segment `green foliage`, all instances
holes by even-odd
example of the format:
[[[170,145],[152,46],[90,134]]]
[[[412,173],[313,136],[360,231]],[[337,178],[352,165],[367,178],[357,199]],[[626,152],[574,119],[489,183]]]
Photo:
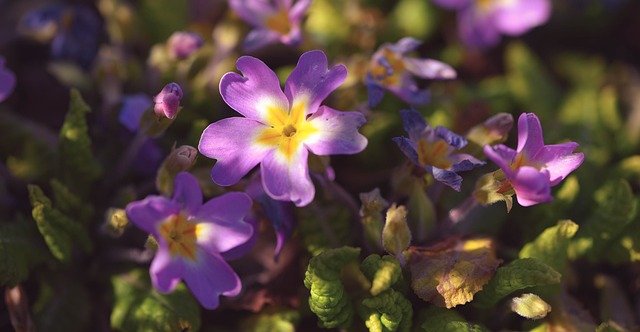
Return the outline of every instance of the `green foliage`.
[[[536,286],[552,285],[560,283],[561,275],[551,267],[534,258],[525,258],[521,259],[517,259],[508,264],[497,269],[495,275],[485,286],[482,291],[477,294],[473,303],[478,306],[487,308],[493,306],[504,297],[516,291]]]
[[[187,329],[191,331],[198,331],[201,323],[200,316],[200,306],[183,283],[179,284],[173,292],[168,294],[160,294],[150,285],[146,271],[140,270],[135,270],[127,274],[113,277],[112,282],[114,291],[115,301],[110,320],[113,328],[123,331],[152,331],[165,332],[180,331]]]
[[[314,257],[310,261],[305,274],[304,284],[306,288],[310,290],[309,304],[311,311],[315,313],[319,319],[319,326],[327,328],[347,328],[351,326],[353,315],[353,307],[351,302],[345,291],[340,277],[342,269],[350,262],[356,260],[360,252],[360,248],[345,247],[335,249],[329,249]]]
[[[139,6],[139,24],[138,28],[142,30],[149,38],[151,43],[157,43],[164,42],[173,32],[183,30],[187,25],[187,3],[182,1],[160,0],[143,0]]]
[[[412,324],[413,309],[411,303],[399,292],[392,289],[388,289],[373,297],[363,299],[359,308],[359,312],[370,332],[409,332],[411,328]]]
[[[283,311],[268,312],[263,312],[251,318],[241,325],[241,331],[250,332],[296,332],[296,325],[300,319],[300,315],[298,311],[294,310],[281,310]]]
[[[100,174],[101,165],[94,159],[91,147],[91,140],[89,136],[86,118],[86,114],[91,111],[77,90],[72,89],[71,92],[69,109],[64,122],[60,131],[59,138],[57,162],[57,170],[58,178],[76,193],[82,195],[86,194],[92,183]]]
[[[37,301],[33,306],[37,331],[68,332],[85,331],[91,326],[90,319],[92,307],[92,297],[88,289],[80,282],[76,279],[71,279],[67,277],[61,279],[58,275],[44,280],[41,284]]]
[[[423,243],[428,237],[432,233],[436,223],[436,216],[434,204],[427,195],[422,185],[414,184],[412,193],[407,203],[408,214],[407,219],[411,231],[411,235],[417,243]]]
[[[521,316],[526,318],[535,320],[544,318],[552,309],[550,305],[537,295],[531,293],[527,293],[517,297],[513,298],[511,301],[511,310]]]
[[[420,326],[422,332],[489,332],[489,330],[480,325],[469,323],[464,319],[464,317],[454,310],[452,310],[436,307],[431,307],[425,311],[426,320]]]
[[[497,202],[504,201],[506,205],[507,212],[509,212],[513,206],[513,196],[515,192],[506,178],[506,176],[500,168],[499,170],[486,174],[479,178],[475,185],[475,189],[473,193],[474,198],[481,204],[486,205],[493,204]]]
[[[391,26],[397,30],[397,35],[410,36],[422,40],[424,40],[434,32],[438,17],[433,6],[430,2],[418,0],[400,0],[397,4],[391,14],[390,21]]]
[[[28,185],[29,197],[33,208],[32,215],[37,225],[40,232],[43,236],[47,245],[54,257],[63,262],[70,262],[71,258],[72,246],[75,243],[79,244],[86,252],[90,251],[92,246],[87,230],[79,223],[52,207],[51,201],[42,191],[37,185]]]
[[[53,201],[56,208],[66,215],[70,215],[77,216],[77,219],[86,223],[93,214],[93,210],[91,206],[81,200],[79,196],[73,193],[70,189],[57,179],[52,179],[50,182],[53,193]]]
[[[640,242],[640,234],[635,230],[636,226],[631,223],[636,213],[637,202],[635,200],[629,183],[624,180],[608,182],[594,193],[594,198],[596,205],[595,210],[581,227],[570,247],[570,253],[573,258],[584,256],[592,262],[603,260],[618,262],[629,260],[633,257],[627,250],[611,250],[625,245],[621,242],[630,234],[634,234],[636,238],[630,238],[626,241],[631,241],[631,247],[635,248]]]
[[[560,273],[564,272],[566,264],[570,240],[578,230],[578,225],[570,220],[560,220],[556,226],[547,229],[542,233],[533,241],[525,245],[519,253],[519,258],[534,258],[551,267]]]
[[[27,279],[28,274],[31,267],[40,261],[45,253],[40,244],[36,242],[33,235],[38,236],[31,222],[27,220],[19,220],[15,222],[6,222],[0,223],[0,285],[11,287]]]
[[[372,254],[367,257],[361,264],[360,268],[366,277],[370,280],[372,285],[370,291],[373,296],[377,295],[393,286],[402,280],[402,269],[399,262],[395,257],[386,255],[382,257]]]
[[[351,216],[347,209],[338,205],[330,205],[313,203],[302,209],[296,209],[297,217],[303,221],[299,223],[298,230],[302,236],[305,248],[311,255],[315,256],[326,250],[339,247],[343,245],[348,245],[353,242],[353,237],[350,232],[350,226],[348,221]]]

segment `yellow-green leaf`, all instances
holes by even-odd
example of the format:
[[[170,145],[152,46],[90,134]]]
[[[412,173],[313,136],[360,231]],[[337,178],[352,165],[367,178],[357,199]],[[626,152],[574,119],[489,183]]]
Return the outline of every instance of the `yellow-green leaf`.
[[[568,220],[561,220],[556,226],[548,228],[542,233],[532,242],[526,244],[519,253],[519,258],[535,258],[551,267],[561,273],[565,270],[568,252],[567,252],[570,240],[578,230],[578,225],[572,221]]]
[[[469,323],[466,321],[464,317],[454,310],[431,306],[425,313],[426,320],[421,325],[420,331],[425,332],[489,332],[489,330],[480,325]]]

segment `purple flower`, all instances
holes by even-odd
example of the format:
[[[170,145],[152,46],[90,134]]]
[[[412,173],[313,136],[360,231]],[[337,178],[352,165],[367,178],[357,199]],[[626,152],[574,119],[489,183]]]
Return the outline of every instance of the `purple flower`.
[[[159,117],[165,117],[170,119],[174,119],[178,111],[183,94],[182,90],[178,84],[173,82],[168,84],[163,88],[159,94],[154,97],[154,103],[155,101],[154,110],[155,114]]]
[[[543,24],[549,19],[551,12],[551,5],[550,0],[432,0],[438,5],[445,8],[458,10],[458,27],[461,40],[468,46],[481,47],[488,47],[498,43],[502,34],[515,36],[523,34],[532,28]]]
[[[326,56],[322,51],[309,51],[301,56],[297,65],[288,78],[283,93],[275,73],[260,60],[249,56],[240,57],[236,64],[242,74],[228,73],[221,78],[220,87],[222,97],[229,106],[244,116],[224,119],[210,125],[204,130],[199,145],[200,153],[208,157],[218,159],[211,172],[212,180],[219,185],[226,186],[236,183],[254,167],[260,163],[263,188],[272,199],[294,202],[297,206],[304,206],[311,202],[315,194],[315,189],[309,175],[308,158],[309,151],[317,155],[352,154],[362,151],[367,145],[367,139],[357,132],[366,120],[359,112],[341,112],[319,104],[347,78],[346,66],[338,65],[329,69]]]
[[[188,173],[182,172],[176,176],[174,195],[172,199],[162,196],[149,196],[143,200],[129,203],[126,208],[128,218],[138,227],[154,236],[158,243],[158,250],[150,268],[150,274],[153,285],[159,292],[171,292],[182,278],[204,308],[215,309],[219,304],[219,295],[234,296],[241,291],[241,281],[232,268],[228,265],[223,257],[224,253],[246,242],[252,236],[253,228],[242,220],[251,208],[252,202],[247,194],[236,192],[228,193],[214,198],[203,204],[202,192],[196,179]]]
[[[468,171],[485,163],[468,154],[453,152],[462,148],[468,144],[466,140],[445,128],[440,126],[432,129],[421,114],[414,110],[402,110],[401,115],[404,127],[410,138],[398,137],[393,139],[405,155],[415,164],[423,168],[437,180],[460,192],[462,178],[456,172]]]
[[[229,4],[238,16],[255,28],[249,33],[244,42],[243,46],[246,51],[250,52],[261,48],[265,46],[279,42],[289,46],[295,46],[301,42],[302,35],[300,26],[303,17],[311,3],[311,0],[297,0],[294,6],[291,0],[229,0]]]
[[[130,95],[123,97],[121,110],[119,114],[119,122],[132,132],[134,132],[138,130],[144,112],[152,105],[152,101],[150,97],[143,93],[137,93],[139,94]]]
[[[203,45],[204,43],[202,39],[199,34],[192,32],[181,32],[174,32],[170,37],[167,42],[167,46],[169,54],[175,58],[184,59],[188,57]]]
[[[511,189],[515,191],[518,203],[523,206],[529,206],[544,202],[553,201],[549,188],[556,185],[561,181],[571,172],[581,165],[584,159],[583,153],[572,153],[579,145],[573,142],[551,145],[544,145],[541,125],[537,116],[533,113],[523,114],[518,119],[518,144],[517,151],[501,144],[493,146],[485,145],[484,150],[485,155],[499,166],[505,174],[507,180],[501,187],[501,191],[505,192]]]
[[[389,90],[405,102],[411,105],[423,105],[428,103],[430,96],[428,90],[420,90],[412,76],[416,76],[425,79],[452,79],[456,77],[456,71],[448,65],[437,60],[405,57],[404,54],[415,50],[422,42],[406,36],[395,44],[384,43],[373,55],[366,78],[366,83],[369,96],[369,104],[372,108],[379,104],[384,95],[384,89]]]
[[[16,81],[15,74],[11,71],[5,67],[5,59],[0,56],[0,102],[4,101],[12,92],[15,86]]]

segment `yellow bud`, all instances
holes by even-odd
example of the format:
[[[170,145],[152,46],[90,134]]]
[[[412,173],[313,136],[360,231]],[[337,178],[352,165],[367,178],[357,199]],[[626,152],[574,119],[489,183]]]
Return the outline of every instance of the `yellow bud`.
[[[513,298],[511,302],[511,310],[515,312],[521,316],[530,319],[540,319],[545,317],[551,310],[551,306],[538,296],[532,293],[528,293],[522,295],[518,297]]]
[[[382,243],[385,250],[389,253],[399,258],[402,257],[402,251],[409,247],[411,240],[411,232],[407,223],[407,209],[403,206],[397,207],[394,203],[387,211],[386,219],[382,234]],[[400,263],[403,263],[402,258]]]

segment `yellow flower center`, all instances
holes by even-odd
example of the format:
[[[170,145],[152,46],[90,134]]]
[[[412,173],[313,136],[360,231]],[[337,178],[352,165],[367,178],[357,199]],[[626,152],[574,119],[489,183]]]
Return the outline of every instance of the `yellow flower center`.
[[[418,161],[423,165],[430,165],[442,169],[449,169],[453,164],[447,159],[448,145],[445,141],[440,140],[432,144],[428,143],[427,141],[422,139],[418,143]]]
[[[302,101],[295,101],[289,112],[277,106],[267,106],[267,115],[266,119],[267,123],[270,127],[266,129],[258,136],[257,141],[260,144],[270,146],[276,146],[281,153],[289,160],[302,142],[311,135],[318,131],[312,124],[306,121],[306,102]]]
[[[291,27],[287,11],[280,9],[277,14],[275,14],[267,18],[265,23],[266,27],[283,35],[287,35],[290,31]]]
[[[530,166],[531,166],[528,161],[525,154],[522,152],[518,154],[517,154],[512,163],[510,167],[512,171],[514,171],[525,165]]]
[[[398,85],[400,82],[400,76],[405,70],[405,66],[403,61],[400,55],[387,49],[383,49],[384,58],[388,63],[388,67],[377,62],[372,64],[371,73],[374,78],[380,82],[385,85]],[[388,73],[389,69],[389,65],[391,67],[392,73],[390,74]]]
[[[174,256],[179,255],[195,261],[196,255],[196,241],[201,228],[198,224],[187,220],[186,216],[182,214],[172,215],[160,225],[160,234],[167,243],[171,255]]]

